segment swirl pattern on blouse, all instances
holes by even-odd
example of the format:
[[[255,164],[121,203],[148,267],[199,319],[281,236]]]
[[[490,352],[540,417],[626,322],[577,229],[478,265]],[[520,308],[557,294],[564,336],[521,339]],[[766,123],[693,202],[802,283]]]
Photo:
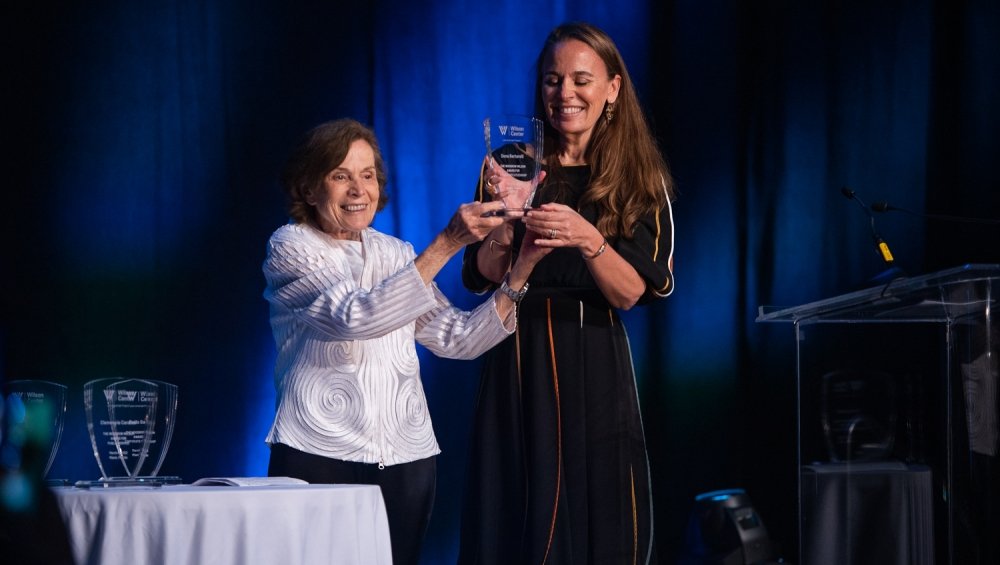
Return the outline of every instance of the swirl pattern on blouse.
[[[473,359],[509,335],[496,312],[493,300],[488,300],[469,313],[455,308],[433,284],[425,284],[414,264],[415,254],[410,244],[371,229],[362,232],[360,277],[353,277],[347,244],[305,225],[294,224],[281,227],[271,236],[263,269],[267,283],[264,295],[269,304],[272,330],[278,352],[275,369],[275,383],[278,394],[276,416],[266,440],[269,444],[281,443],[308,453],[349,461],[391,465],[418,460],[439,453],[421,379],[416,343],[421,343],[436,355],[460,359]]]

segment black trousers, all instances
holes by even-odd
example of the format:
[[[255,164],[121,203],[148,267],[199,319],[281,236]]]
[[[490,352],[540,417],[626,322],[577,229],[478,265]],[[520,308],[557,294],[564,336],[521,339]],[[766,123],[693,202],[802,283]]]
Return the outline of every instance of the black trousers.
[[[379,469],[377,464],[349,462],[306,453],[282,444],[273,444],[271,450],[268,471],[268,476],[287,476],[319,484],[360,484],[379,485],[385,502],[391,538],[393,565],[418,564],[421,547],[433,508],[436,486],[436,458],[432,457],[413,462],[389,466]]]

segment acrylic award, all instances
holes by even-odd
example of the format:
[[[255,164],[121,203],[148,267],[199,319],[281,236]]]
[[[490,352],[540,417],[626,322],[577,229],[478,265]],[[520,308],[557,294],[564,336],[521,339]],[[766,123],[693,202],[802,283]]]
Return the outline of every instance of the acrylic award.
[[[821,384],[820,417],[830,462],[869,461],[884,460],[890,456],[894,445],[897,414],[895,384],[890,374],[874,370],[836,370],[823,375]]]
[[[67,403],[67,387],[56,383],[40,380],[14,380],[5,384],[4,429],[5,446],[17,449],[22,467],[34,467],[34,471],[42,478],[46,478],[58,451],[63,432]],[[50,481],[54,484],[65,484],[66,481]]]
[[[493,197],[500,196],[506,207],[494,215],[522,216],[531,206],[540,179],[543,150],[544,130],[543,122],[535,117],[513,114],[505,114],[486,118],[483,122],[484,136],[487,152],[483,173],[487,187]]]
[[[95,481],[79,481],[75,484],[80,487],[140,486],[157,486],[180,482],[179,477],[159,477],[158,473],[168,451],[176,420],[178,390],[176,385],[153,380],[135,379],[98,379],[84,384],[84,403],[88,430],[92,449],[102,477]]]

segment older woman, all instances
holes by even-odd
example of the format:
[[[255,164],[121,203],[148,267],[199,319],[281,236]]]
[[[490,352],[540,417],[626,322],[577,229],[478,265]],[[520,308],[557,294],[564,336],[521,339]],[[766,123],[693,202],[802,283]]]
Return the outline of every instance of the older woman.
[[[632,83],[617,47],[603,31],[585,23],[559,25],[547,38],[538,57],[536,112],[546,117],[544,166],[548,175],[523,223],[501,224],[489,236],[489,245],[473,244],[466,248],[463,275],[467,287],[480,292],[499,284],[513,258],[520,262],[522,240],[552,250],[530,274],[531,293],[518,310],[517,339],[506,340],[487,354],[477,408],[459,562],[479,565],[519,563],[574,564],[649,563],[654,560],[650,478],[629,343],[619,311],[669,295],[673,289],[672,178],[645,120]]]
[[[469,313],[453,307],[432,281],[447,261],[467,244],[478,241],[504,221],[488,215],[503,206],[500,202],[464,204],[422,253],[416,254],[411,244],[371,228],[373,217],[387,203],[385,167],[373,131],[354,120],[337,120],[314,128],[289,160],[284,179],[293,223],[278,228],[270,238],[264,265],[271,324],[277,348],[275,383],[277,391],[276,415],[266,441],[272,447],[268,475],[297,477],[312,483],[374,483],[381,487],[389,520],[394,564],[416,563],[435,493],[435,455],[440,451],[433,432],[419,372],[416,342],[442,357],[472,359],[507,337],[515,327],[515,306],[526,290],[528,273],[547,251],[528,242],[496,294]]]

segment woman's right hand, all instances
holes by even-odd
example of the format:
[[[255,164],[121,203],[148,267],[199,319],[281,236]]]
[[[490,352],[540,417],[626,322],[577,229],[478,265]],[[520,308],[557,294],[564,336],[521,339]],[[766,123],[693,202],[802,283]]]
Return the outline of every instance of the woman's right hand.
[[[543,182],[546,175],[546,171],[541,171],[535,181],[519,180],[505,171],[501,167],[497,167],[495,172],[491,172],[486,181],[488,192],[493,200],[501,201],[505,204],[503,215],[508,219],[518,219],[524,216],[524,208],[530,205],[530,201],[533,197],[533,190]]]
[[[536,239],[540,239],[539,235],[533,232],[527,231],[523,239],[517,259],[511,267],[510,272],[510,283],[513,288],[521,288],[528,279],[531,273],[540,260],[552,251],[553,247],[543,247],[536,244]]]
[[[533,269],[542,258],[552,251],[551,247],[540,247],[534,242],[539,237],[535,233],[528,231],[523,238],[518,257],[509,270],[507,284],[516,291],[524,288]],[[516,313],[516,305],[510,297],[503,293],[496,293],[497,299],[497,310],[506,327],[512,330],[512,314]]]
[[[538,233],[530,231],[526,231],[521,243],[521,246],[515,266],[523,261],[523,266],[529,272],[525,274],[525,278],[539,261],[554,249],[551,247],[543,247],[536,244],[536,239],[543,239]]]

